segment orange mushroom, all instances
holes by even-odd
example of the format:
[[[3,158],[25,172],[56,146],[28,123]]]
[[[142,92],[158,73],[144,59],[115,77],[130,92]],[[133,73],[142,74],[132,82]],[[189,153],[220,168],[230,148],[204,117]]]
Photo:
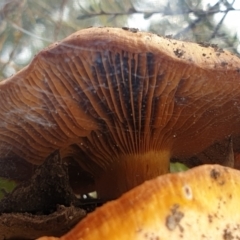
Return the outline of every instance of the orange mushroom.
[[[17,163],[26,161],[37,165],[42,164],[45,158],[56,149],[60,149],[63,159],[79,164],[79,171],[88,173],[90,179],[94,179],[98,196],[105,199],[112,199],[147,180],[168,172],[170,156],[189,157],[202,151],[211,145],[231,135],[234,136],[240,133],[240,119],[239,115],[240,97],[240,59],[227,51],[213,47],[161,37],[153,34],[114,28],[89,28],[75,33],[59,43],[55,43],[38,54],[29,66],[10,78],[0,83],[0,148],[1,158],[6,162]]]
[[[163,240],[175,239],[173,240],[181,239],[185,240],[190,239],[239,239],[240,233],[240,214],[237,209],[239,205],[240,197],[240,187],[239,189],[240,176],[239,171],[218,165],[205,165],[189,170],[186,172],[161,176],[153,180],[146,182],[125,194],[117,200],[108,203],[91,213],[77,225],[68,233],[59,239],[62,240],[102,240],[100,239],[123,240],[127,239],[132,240],[160,239]],[[49,240],[58,238],[43,237],[38,240]]]

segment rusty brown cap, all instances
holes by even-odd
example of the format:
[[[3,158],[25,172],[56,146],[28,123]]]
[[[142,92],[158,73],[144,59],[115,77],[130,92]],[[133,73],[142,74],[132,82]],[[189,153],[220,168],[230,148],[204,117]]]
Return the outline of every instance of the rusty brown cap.
[[[215,142],[231,135],[238,135],[240,131],[239,125],[240,87],[240,61],[238,57],[218,47],[174,40],[147,33],[115,28],[89,28],[75,33],[64,40],[53,44],[38,54],[29,66],[10,78],[0,83],[0,146],[1,158],[13,159],[20,158],[35,164],[41,164],[48,155],[56,149],[60,148],[63,158],[72,157],[84,171],[89,172],[95,179],[99,196],[106,198],[116,197],[127,190],[147,180],[167,172],[171,156],[181,157],[190,156],[203,150]]]

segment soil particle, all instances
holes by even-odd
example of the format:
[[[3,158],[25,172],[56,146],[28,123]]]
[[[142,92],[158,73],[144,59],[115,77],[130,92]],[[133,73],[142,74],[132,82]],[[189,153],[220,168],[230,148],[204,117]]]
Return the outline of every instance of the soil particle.
[[[177,48],[179,49],[174,50],[174,54],[179,58],[180,58],[184,55],[185,51],[182,51],[184,50]]]
[[[211,178],[215,179],[213,180],[219,180],[217,179],[221,176],[220,172],[214,169],[212,169],[210,173]]]
[[[199,42],[198,44],[203,47],[207,47],[205,48],[212,47],[215,51],[215,52],[219,54],[220,56],[220,53],[224,53],[224,50],[222,48],[218,47],[218,45],[217,44],[213,44],[204,42]]]
[[[221,61],[221,66],[223,66],[223,67],[228,65],[228,63],[223,61],[222,63]]]
[[[180,226],[180,222],[181,220],[184,216],[184,214],[180,211],[178,210],[179,206],[178,205],[174,205],[172,209],[171,210],[171,214],[167,216],[166,221],[166,225],[169,230],[172,231],[176,229],[176,227],[179,227],[181,232],[183,232],[183,228]]]
[[[165,38],[172,39],[173,39],[173,35],[171,34],[167,35],[165,35]],[[160,35],[159,34],[159,36],[160,36]]]
[[[122,27],[123,30],[129,31],[135,33],[136,33],[140,30],[138,28],[134,28]]]
[[[221,172],[217,171],[216,169],[212,169],[210,173],[210,177],[214,180],[220,185],[224,185],[225,184],[225,180],[222,176]]]
[[[223,239],[226,240],[233,240],[234,238],[230,230],[229,232],[227,229],[224,230]]]

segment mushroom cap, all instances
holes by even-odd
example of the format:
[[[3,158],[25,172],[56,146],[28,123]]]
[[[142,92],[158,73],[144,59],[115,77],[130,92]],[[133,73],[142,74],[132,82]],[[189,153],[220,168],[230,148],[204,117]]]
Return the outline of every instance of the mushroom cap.
[[[136,164],[136,168],[143,164],[141,178],[135,185],[167,171],[169,158],[173,156],[180,157],[188,157],[200,152],[215,142],[231,135],[238,135],[240,131],[239,125],[240,87],[240,59],[227,51],[213,47],[161,37],[153,34],[114,28],[89,28],[77,32],[60,42],[53,44],[35,56],[31,64],[15,75],[0,83],[0,145],[1,159],[23,159],[35,164],[41,164],[48,155],[56,149],[60,149],[63,157],[75,159],[83,170],[90,173],[94,178],[99,178],[110,169],[119,167],[113,167],[116,162],[123,165],[121,175],[130,167],[129,159],[143,159]],[[131,176],[131,170],[125,174]],[[159,169],[163,165],[163,170]]]
[[[239,171],[217,165],[204,165],[181,173],[164,175],[150,181],[148,181],[125,194],[117,200],[108,203],[89,214],[86,218],[81,221],[68,233],[59,239],[63,240],[76,239],[92,240],[109,239],[115,240],[128,239],[140,240],[141,239],[159,239],[163,240],[176,239],[194,239],[198,240],[203,239],[237,239],[239,236],[240,228],[239,224],[240,218],[240,213],[236,209],[238,208],[240,199],[240,190],[239,186],[240,176]],[[47,236],[40,239],[43,240],[48,240]]]

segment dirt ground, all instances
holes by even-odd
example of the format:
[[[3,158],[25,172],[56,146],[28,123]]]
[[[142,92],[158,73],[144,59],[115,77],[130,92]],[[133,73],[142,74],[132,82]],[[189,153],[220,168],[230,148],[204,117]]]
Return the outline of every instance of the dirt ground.
[[[35,239],[39,237],[44,235],[49,236],[60,236],[67,232],[77,223],[85,216],[86,212],[82,209],[73,207],[66,207],[59,205],[56,211],[51,214],[45,215],[41,215],[26,213],[10,213],[6,214],[6,213],[1,214],[0,219],[0,240],[11,239]]]

